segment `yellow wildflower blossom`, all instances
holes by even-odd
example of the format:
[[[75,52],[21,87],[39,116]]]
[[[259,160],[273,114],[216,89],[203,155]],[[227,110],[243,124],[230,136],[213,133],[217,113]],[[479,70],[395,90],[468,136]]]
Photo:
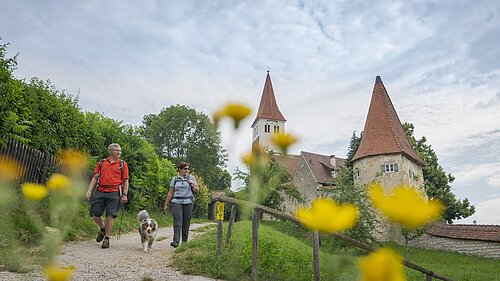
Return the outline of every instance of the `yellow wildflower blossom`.
[[[273,143],[280,148],[283,154],[286,154],[287,152],[288,147],[298,141],[297,140],[293,135],[289,134],[278,133],[273,135],[272,140]]]
[[[44,272],[47,277],[48,281],[65,281],[70,280],[71,276],[72,277],[73,273],[76,268],[73,266],[62,267],[52,264],[50,264],[44,268]]]
[[[213,117],[215,125],[217,125],[221,118],[228,117],[233,118],[235,130],[239,127],[240,122],[245,118],[250,115],[251,111],[251,109],[245,105],[238,103],[232,103],[228,104],[223,108],[215,112]]]
[[[34,183],[25,183],[21,186],[23,195],[26,199],[34,201],[39,201],[46,197],[48,193],[48,191],[46,187],[42,185]]]
[[[68,189],[71,183],[71,180],[67,177],[63,175],[59,174],[52,174],[46,184],[49,189],[53,191],[60,191]]]
[[[391,250],[387,248],[382,248],[375,251],[368,256],[360,259],[359,264],[362,274],[361,281],[402,281],[406,280],[404,274],[404,270],[401,256]]]
[[[241,160],[247,165],[251,165],[255,160],[254,154],[252,153],[246,153],[242,155]]]
[[[18,163],[18,162],[11,158],[6,156],[0,155],[0,181],[14,181],[16,178],[21,176],[23,171],[21,167]]]
[[[68,169],[70,173],[76,173],[85,169],[87,162],[87,157],[82,153],[78,151],[74,150],[65,150],[58,154],[59,158],[63,161],[63,163]]]
[[[375,183],[369,186],[368,191],[369,196],[374,206],[378,209],[391,221],[410,229],[416,229],[439,218],[444,209],[443,204],[437,200],[429,200],[424,196],[418,193],[416,189],[410,186],[399,186],[394,188],[391,194],[386,195],[382,186],[377,183]]]
[[[311,208],[299,208],[296,212],[296,217],[309,229],[330,233],[343,231],[353,227],[359,214],[359,210],[356,206],[351,204],[341,205],[337,204],[334,200],[326,198],[320,198],[313,201]]]

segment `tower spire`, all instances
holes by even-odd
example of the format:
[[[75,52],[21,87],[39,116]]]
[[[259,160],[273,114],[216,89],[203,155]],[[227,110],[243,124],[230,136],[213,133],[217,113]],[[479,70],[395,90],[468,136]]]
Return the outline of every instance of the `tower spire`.
[[[359,147],[352,160],[360,159],[369,156],[398,153],[403,153],[414,162],[420,165],[424,164],[422,159],[411,146],[405,133],[400,120],[393,105],[380,76],[376,77],[368,114],[363,133]]]
[[[255,123],[259,118],[275,120],[276,121],[286,121],[277,104],[272,84],[270,75],[268,69],[267,73],[263,91],[260,102],[256,117],[253,123]]]

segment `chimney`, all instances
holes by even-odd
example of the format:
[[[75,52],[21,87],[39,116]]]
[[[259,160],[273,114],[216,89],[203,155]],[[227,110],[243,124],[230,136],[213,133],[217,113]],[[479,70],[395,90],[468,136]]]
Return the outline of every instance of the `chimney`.
[[[330,162],[331,166],[335,167],[337,166],[335,155],[330,155]]]

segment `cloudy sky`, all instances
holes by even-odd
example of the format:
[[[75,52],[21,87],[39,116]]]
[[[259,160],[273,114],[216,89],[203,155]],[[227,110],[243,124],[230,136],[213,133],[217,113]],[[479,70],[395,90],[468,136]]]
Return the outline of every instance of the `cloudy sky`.
[[[78,97],[81,108],[86,111],[96,111],[129,124],[140,125],[144,115],[154,113],[173,104],[183,104],[209,114],[227,102],[239,101],[257,109],[267,70],[270,72],[278,104],[287,121],[287,131],[298,136],[301,142],[292,149],[293,154],[304,151],[345,156],[352,133],[362,131],[376,75],[381,76],[402,122],[414,123],[416,137],[425,136],[436,152],[444,169],[456,177],[452,188],[458,198],[469,198],[477,210],[475,215],[457,223],[500,224],[500,1],[492,0],[454,1],[166,1],[52,1],[0,0],[0,44],[9,43],[8,57],[19,53],[16,77],[49,79],[59,89]],[[242,165],[238,155],[250,149],[252,116],[239,131],[233,131],[227,122],[222,124],[223,143],[230,153],[229,172]]]

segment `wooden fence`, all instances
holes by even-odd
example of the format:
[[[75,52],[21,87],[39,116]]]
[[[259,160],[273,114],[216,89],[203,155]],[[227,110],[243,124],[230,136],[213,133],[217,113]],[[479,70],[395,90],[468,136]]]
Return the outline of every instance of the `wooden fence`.
[[[295,217],[285,213],[257,204],[224,196],[218,196],[213,201],[224,202],[234,205],[231,208],[231,212],[226,240],[226,244],[229,244],[232,233],[232,227],[234,220],[236,208],[232,208],[236,205],[243,207],[249,208],[253,210],[252,217],[252,270],[251,274],[252,280],[258,280],[258,230],[260,214],[262,212],[269,214],[277,218],[293,222],[302,227],[304,227],[302,223]],[[434,278],[447,281],[454,281],[449,278],[415,264],[407,260],[404,260],[403,264],[407,267],[425,274],[426,281],[430,281]],[[313,234],[313,261],[314,281],[320,281],[319,253],[319,235],[316,230]],[[377,250],[372,246],[339,233],[332,233],[333,236],[358,248],[371,252]],[[222,247],[222,221],[218,220],[217,248],[216,253],[220,256]]]
[[[47,181],[48,176],[58,169],[58,159],[50,153],[37,150],[32,148],[27,145],[17,142],[13,140],[9,140],[6,146],[0,146],[0,158],[9,158],[16,161],[20,165],[20,169],[16,171],[16,182],[31,182],[43,184]]]

